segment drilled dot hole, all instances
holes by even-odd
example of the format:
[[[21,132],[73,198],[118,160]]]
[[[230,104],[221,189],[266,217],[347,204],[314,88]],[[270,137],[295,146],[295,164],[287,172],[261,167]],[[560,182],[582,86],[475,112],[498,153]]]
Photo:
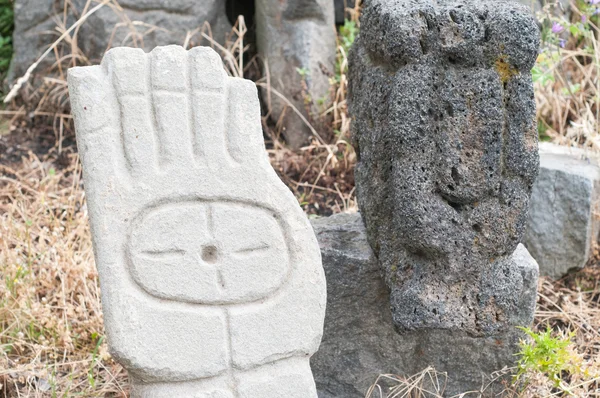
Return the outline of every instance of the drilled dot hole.
[[[203,247],[201,256],[203,261],[204,261],[211,264],[215,263],[218,259],[218,252],[216,247],[212,245],[207,246]]]

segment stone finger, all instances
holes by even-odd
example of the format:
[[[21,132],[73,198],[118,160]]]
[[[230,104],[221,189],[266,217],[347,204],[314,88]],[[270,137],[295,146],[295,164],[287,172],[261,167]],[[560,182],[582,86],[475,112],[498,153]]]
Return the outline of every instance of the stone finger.
[[[152,167],[156,159],[155,153],[156,147],[156,141],[154,127],[152,123],[150,100],[148,90],[148,67],[146,54],[140,49],[121,47],[109,50],[104,58],[102,64],[107,70],[118,99],[120,111],[116,113],[120,120],[121,135],[122,145],[127,166],[131,173]]]
[[[158,140],[160,145],[159,165],[167,167],[176,163],[191,164],[193,158],[192,121],[191,117],[193,104],[190,97],[189,70],[189,64],[186,51],[180,46],[156,47],[150,54],[151,62],[151,77],[153,112],[156,123]]]
[[[202,164],[214,164],[226,159],[226,135],[225,124],[227,106],[226,99],[227,76],[220,57],[213,49],[206,47],[196,47],[189,50],[190,66],[190,74],[192,91],[193,117],[193,140],[195,159]]]
[[[230,80],[229,89],[229,108],[228,145],[229,151],[233,159],[238,163],[255,162],[261,155],[266,161],[266,152],[264,149],[264,142],[262,130],[260,107],[256,85],[252,82],[244,79],[235,78]]]

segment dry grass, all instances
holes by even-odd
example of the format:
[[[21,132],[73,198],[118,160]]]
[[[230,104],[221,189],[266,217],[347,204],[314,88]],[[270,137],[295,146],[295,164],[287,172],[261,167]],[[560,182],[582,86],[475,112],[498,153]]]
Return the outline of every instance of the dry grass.
[[[77,46],[78,26],[85,22],[83,16],[71,27],[64,23],[73,15],[85,16],[102,7],[110,7],[122,21],[115,29],[129,29],[126,45],[141,46],[146,35],[157,27],[128,19],[116,0],[89,1],[83,10],[76,10],[70,0],[66,2],[62,14],[55,17],[57,37],[47,53],[34,64],[12,92],[21,94],[9,99],[10,108],[2,113],[10,118],[7,123],[10,134],[0,138],[0,181],[0,274],[3,279],[0,288],[0,397],[127,396],[127,376],[122,367],[111,360],[104,338],[97,274],[94,264],[79,162],[74,145],[74,132],[69,108],[66,74],[67,67],[91,64]],[[311,143],[297,152],[290,151],[281,140],[277,122],[263,117],[268,149],[274,167],[294,192],[308,213],[323,214],[355,209],[353,172],[354,152],[348,142],[349,126],[345,102],[347,82],[345,77],[346,57],[340,44],[340,61],[343,67],[339,82],[332,84],[332,99],[320,115],[310,115],[309,120],[318,122],[322,117],[331,120],[326,130],[317,131],[311,124],[314,135]],[[183,46],[210,45],[222,55],[227,72],[233,76],[252,78],[262,88],[270,89],[268,76],[260,77],[260,58],[248,58],[249,47],[245,42],[246,27],[244,19],[239,17],[224,46],[212,40],[210,26],[206,25],[188,33]],[[42,85],[32,85],[29,78],[41,67]],[[269,95],[281,95],[273,90]]]
[[[67,155],[71,163],[62,170],[55,169],[56,157],[50,156],[41,160],[31,152],[14,168],[0,165],[0,263],[2,279],[0,290],[0,396],[10,397],[73,396],[77,394],[84,396],[124,396],[125,375],[120,366],[111,361],[104,342],[97,273],[95,269],[85,206],[85,197],[81,182],[81,171],[76,154]]]
[[[594,151],[600,151],[600,42],[599,15],[593,15],[595,7],[585,5],[583,0],[571,0],[570,12],[562,12],[555,1],[549,3],[539,15],[543,25],[542,35],[544,43],[544,47],[534,71],[536,97],[540,135],[559,144],[588,148]],[[559,24],[564,30],[554,34],[551,29],[553,24]],[[585,0],[588,5],[590,0]]]
[[[104,336],[97,278],[90,240],[80,166],[73,142],[73,132],[65,80],[66,67],[89,64],[89,60],[77,47],[75,37],[77,30],[65,25],[69,13],[84,14],[67,1],[63,14],[57,17],[57,41],[49,56],[55,58],[45,70],[42,86],[34,88],[25,83],[20,96],[4,114],[10,116],[11,136],[0,137],[0,150],[4,141],[6,152],[0,154],[0,301],[0,397],[14,397],[127,396],[127,375],[108,355]],[[312,142],[297,153],[287,149],[281,140],[277,122],[265,117],[263,123],[272,164],[309,214],[326,214],[356,209],[353,173],[355,154],[349,142],[349,122],[346,107],[345,47],[340,43],[338,49],[340,76],[332,85],[331,100],[320,115],[309,116],[314,135]],[[551,85],[536,84],[539,115],[549,137],[594,148],[597,132],[598,62],[591,66],[589,54],[584,56],[571,43],[563,53],[566,63],[549,71],[557,76]],[[549,325],[562,333],[575,331],[574,348],[591,374],[600,367],[600,297],[599,274],[586,270],[560,282],[541,281],[535,328],[542,329]],[[211,45],[220,52],[230,75],[251,78],[261,87],[268,89],[269,76],[260,76],[261,59],[249,58],[245,22],[239,18],[224,47],[212,41],[209,25],[188,33],[184,46]],[[391,375],[381,376],[368,397],[436,397],[442,394],[445,376],[427,368],[420,374],[407,379]],[[104,2],[122,17],[117,29],[129,29],[127,45],[141,45],[147,33],[159,28],[128,19],[115,0]],[[543,375],[533,375],[525,391],[506,393],[526,397],[560,396]],[[566,380],[575,396],[588,397],[600,396],[598,380],[571,375]],[[584,80],[583,89],[573,96],[558,95],[568,82],[567,78]],[[423,391],[425,380],[435,381],[436,391]],[[100,2],[90,0],[85,9],[90,10]],[[319,118],[332,120],[326,127],[319,124]],[[357,8],[349,14],[357,22]]]

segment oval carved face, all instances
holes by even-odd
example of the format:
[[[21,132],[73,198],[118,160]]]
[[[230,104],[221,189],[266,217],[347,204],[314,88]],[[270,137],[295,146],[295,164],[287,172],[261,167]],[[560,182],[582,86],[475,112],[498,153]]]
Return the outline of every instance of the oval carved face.
[[[197,200],[160,205],[148,211],[134,224],[129,241],[129,265],[133,278],[145,291],[154,296],[169,300],[207,304],[227,304],[251,302],[266,297],[283,284],[289,271],[289,256],[283,231],[274,213],[266,209],[241,202],[217,202]]]

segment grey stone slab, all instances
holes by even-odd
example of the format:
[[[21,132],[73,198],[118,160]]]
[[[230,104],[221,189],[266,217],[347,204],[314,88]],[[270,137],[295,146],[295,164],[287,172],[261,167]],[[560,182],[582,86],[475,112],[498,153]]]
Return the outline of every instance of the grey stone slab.
[[[380,374],[395,374],[407,376],[417,373],[432,365],[440,372],[448,372],[449,378],[446,393],[450,395],[480,389],[489,379],[491,373],[514,365],[518,341],[521,336],[515,326],[529,326],[535,301],[537,282],[537,264],[521,244],[510,259],[519,272],[520,290],[515,292],[522,304],[522,313],[509,317],[510,328],[482,337],[472,336],[465,332],[439,329],[421,329],[414,331],[397,331],[394,327],[389,300],[389,290],[384,281],[383,274],[367,242],[366,231],[359,214],[347,215],[343,214],[311,221],[321,248],[327,282],[328,296],[324,336],[319,352],[312,358],[311,362],[320,398],[355,398],[364,397],[367,390]],[[487,391],[489,395],[502,389],[497,383]]]
[[[540,145],[541,165],[539,176],[534,186],[530,207],[527,231],[524,242],[530,252],[539,263],[541,275],[559,278],[565,275],[568,271],[582,268],[591,257],[593,247],[598,243],[600,200],[600,169],[597,158],[581,150],[545,143]]]

